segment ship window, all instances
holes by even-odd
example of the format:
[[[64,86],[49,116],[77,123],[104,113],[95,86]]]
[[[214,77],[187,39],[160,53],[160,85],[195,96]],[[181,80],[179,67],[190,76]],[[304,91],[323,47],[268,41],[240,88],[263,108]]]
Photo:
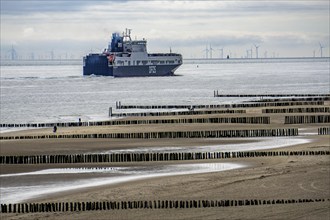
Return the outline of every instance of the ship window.
[[[144,65],[147,65],[148,61],[142,61],[143,66]]]
[[[117,61],[117,65],[124,65],[124,62],[122,61]]]

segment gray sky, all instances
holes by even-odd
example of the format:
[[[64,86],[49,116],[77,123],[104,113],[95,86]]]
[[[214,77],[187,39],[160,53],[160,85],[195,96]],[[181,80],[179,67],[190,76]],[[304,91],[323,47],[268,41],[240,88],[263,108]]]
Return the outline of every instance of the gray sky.
[[[170,48],[175,52],[182,53],[185,58],[205,57],[205,48],[211,45],[213,49],[213,58],[220,57],[220,48],[223,48],[224,54],[239,58],[247,56],[247,50],[252,49],[252,56],[256,57],[256,49],[254,45],[259,45],[258,57],[296,57],[305,57],[320,56],[320,42],[323,47],[323,56],[329,56],[329,22],[330,6],[328,0],[318,1],[310,0],[274,1],[170,1],[129,1],[121,1],[55,0],[1,0],[1,58],[9,57],[12,44],[21,58],[30,57],[33,51],[35,58],[48,58],[52,50],[56,58],[74,57],[78,58],[92,51],[96,52],[101,51],[107,46],[112,32],[122,32],[127,28],[133,29],[131,37],[144,38],[148,39],[148,52],[169,52]]]

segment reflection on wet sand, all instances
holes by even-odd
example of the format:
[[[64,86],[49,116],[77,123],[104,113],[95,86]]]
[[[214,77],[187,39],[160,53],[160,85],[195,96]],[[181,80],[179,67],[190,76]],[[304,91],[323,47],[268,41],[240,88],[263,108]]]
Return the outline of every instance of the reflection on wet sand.
[[[246,143],[236,143],[217,145],[200,146],[180,147],[164,147],[132,148],[128,149],[112,150],[100,152],[91,152],[94,153],[102,153],[106,154],[111,153],[146,153],[161,152],[165,153],[176,152],[228,152],[243,151],[262,150],[286,147],[301,144],[309,143],[311,141],[305,138],[299,137],[278,137],[274,138],[274,137],[270,138],[266,137],[267,138],[240,138],[239,141],[249,141]],[[226,138],[222,138],[222,140],[226,140]]]
[[[120,183],[142,179],[157,177],[212,172],[216,172],[244,167],[246,165],[234,163],[207,163],[203,164],[162,165],[156,165],[132,167],[119,167],[75,168],[48,169],[25,173],[16,173],[0,175],[1,185],[1,203],[9,203],[22,202],[31,199],[45,196],[54,193],[104,185]],[[162,147],[140,148],[135,148],[119,150],[112,150],[98,153],[114,153],[173,152],[193,152],[238,151],[261,150],[291,146],[310,142],[309,139],[298,137],[292,138],[278,137],[276,138],[256,138],[252,143],[250,138],[248,143],[226,144],[220,146],[216,145],[189,147]]]
[[[77,168],[49,169],[26,173],[1,175],[0,177],[1,183],[1,196],[0,203],[19,203],[31,199],[45,196],[53,193],[74,190],[111,184],[115,184],[142,179],[167,176],[202,173],[215,172],[241,168],[245,166],[241,164],[231,163],[205,163],[201,164],[164,165],[131,167]],[[68,174],[72,176],[68,180],[67,176]],[[89,174],[85,176],[81,176],[84,174]]]

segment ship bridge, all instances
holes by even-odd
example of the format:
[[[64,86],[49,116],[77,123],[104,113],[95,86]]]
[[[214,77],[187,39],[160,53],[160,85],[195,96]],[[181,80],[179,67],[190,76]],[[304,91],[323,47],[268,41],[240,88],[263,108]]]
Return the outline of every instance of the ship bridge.
[[[136,52],[140,52],[147,53],[147,51],[146,44],[147,44],[146,40],[139,40],[137,41],[128,41],[124,42],[124,52],[130,52],[128,53],[132,52],[134,53]]]

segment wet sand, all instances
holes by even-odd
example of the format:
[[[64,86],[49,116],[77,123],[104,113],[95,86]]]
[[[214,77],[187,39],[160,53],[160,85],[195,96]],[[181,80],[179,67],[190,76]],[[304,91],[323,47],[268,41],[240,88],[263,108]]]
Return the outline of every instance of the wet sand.
[[[79,167],[144,166],[193,163],[210,163],[221,162],[242,163],[248,167],[228,171],[185,175],[160,177],[116,184],[94,187],[59,193],[42,198],[30,200],[32,202],[105,201],[161,200],[244,199],[316,199],[321,198],[330,199],[330,156],[283,156],[281,157],[249,158],[213,160],[157,162],[125,163],[98,164],[8,165],[0,165],[0,174],[23,172],[52,168]],[[1,219],[141,219],[330,219],[330,202],[293,204],[213,208],[185,209],[164,209],[160,210],[152,209],[99,211],[81,212],[18,214],[1,214]],[[134,147],[202,146],[241,143],[247,141],[251,143],[257,141],[251,138],[251,140],[231,139],[182,139],[120,140],[79,139],[75,140],[35,140],[1,141],[1,155],[12,155],[61,154],[95,152],[116,149],[126,149]],[[281,125],[281,115],[275,114],[273,124],[264,127],[299,127],[305,135],[300,138],[307,138],[311,142],[275,149],[268,149],[268,151],[295,151],[306,150],[311,151],[330,150],[330,135],[323,136],[315,134],[318,127],[330,126],[327,124]],[[181,129],[200,129],[219,128],[223,129],[247,127],[253,129],[259,125],[237,125],[233,124],[223,125],[196,125],[184,125]],[[91,132],[104,132],[106,128],[90,127],[79,131],[72,128],[60,132]],[[20,131],[14,134],[50,132],[52,130],[42,130]],[[172,129],[170,125],[160,126],[146,129],[157,130]],[[175,125],[173,130],[180,129]],[[122,127],[113,129],[126,129]]]

